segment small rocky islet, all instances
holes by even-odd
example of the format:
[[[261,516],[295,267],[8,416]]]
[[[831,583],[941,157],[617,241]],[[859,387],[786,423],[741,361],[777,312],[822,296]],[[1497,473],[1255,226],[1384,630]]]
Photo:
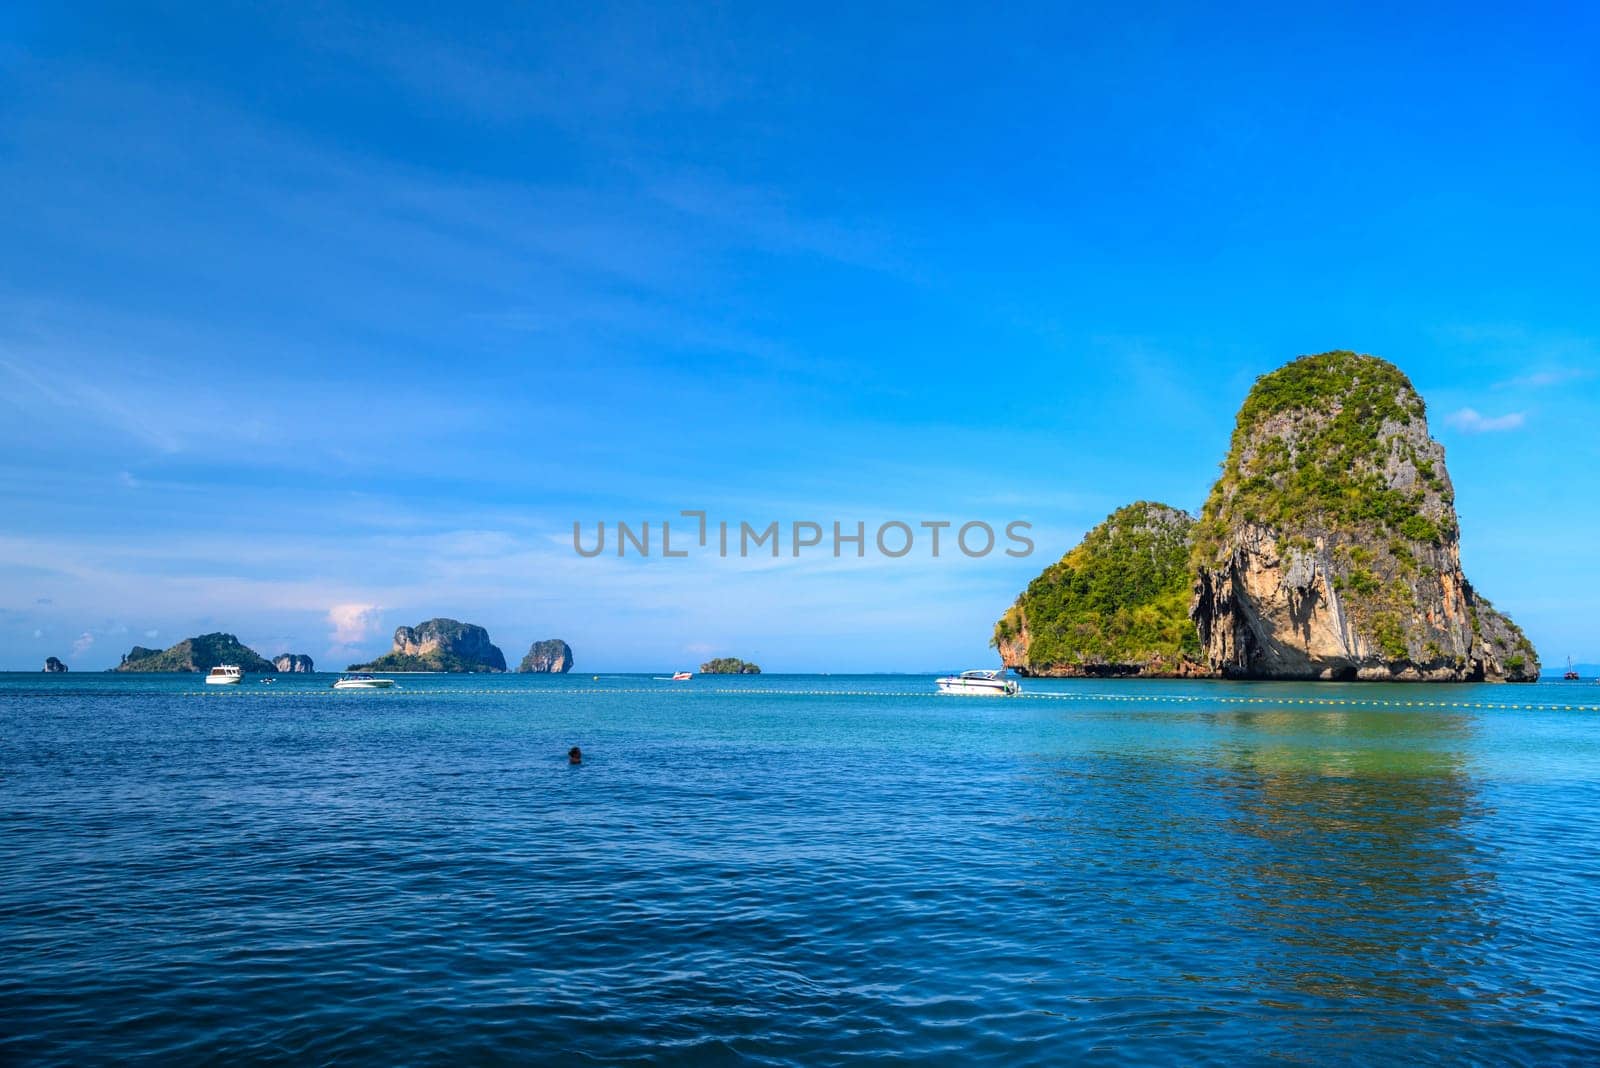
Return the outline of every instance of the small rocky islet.
[[[721,675],[734,674],[761,674],[761,668],[754,663],[745,661],[736,657],[718,657],[701,664],[699,669],[701,674]]]
[[[563,639],[547,639],[534,642],[520,663],[518,669],[519,673],[565,673],[570,671],[574,664],[572,649]]]
[[[1532,682],[1540,675],[1539,657],[1525,634],[1471,586],[1460,566],[1458,522],[1443,447],[1429,435],[1424,402],[1403,371],[1376,356],[1337,351],[1300,358],[1256,381],[1238,414],[1227,458],[1198,518],[1166,505],[1142,500],[1117,510],[1028,586],[995,626],[993,641],[1006,667],[1033,676],[1227,677],[1244,679]]]

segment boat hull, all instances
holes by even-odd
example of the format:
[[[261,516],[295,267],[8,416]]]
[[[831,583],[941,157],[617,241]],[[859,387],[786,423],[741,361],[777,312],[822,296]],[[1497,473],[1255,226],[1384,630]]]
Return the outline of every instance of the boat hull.
[[[206,685],[237,685],[241,683],[242,678],[238,676],[208,676],[205,680]]]
[[[380,690],[392,688],[394,684],[392,679],[375,679],[373,680],[339,680],[332,685],[334,690]]]
[[[978,680],[955,678],[940,678],[936,682],[939,693],[961,696],[984,696],[1003,697],[1016,695],[1021,689],[1014,680]]]

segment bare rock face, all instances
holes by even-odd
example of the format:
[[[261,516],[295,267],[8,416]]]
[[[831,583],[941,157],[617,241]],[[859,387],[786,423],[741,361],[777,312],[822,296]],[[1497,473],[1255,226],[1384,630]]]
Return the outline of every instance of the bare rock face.
[[[502,651],[490,641],[488,633],[483,627],[443,618],[435,618],[413,627],[400,626],[395,632],[392,651],[367,665],[351,665],[351,670],[473,672],[503,672],[507,668]]]
[[[425,657],[438,653],[449,653],[466,659],[490,662],[499,660],[499,669],[504,670],[503,654],[490,642],[487,631],[483,627],[442,618],[436,618],[427,621],[414,628],[401,626],[395,632],[393,652],[403,655]]]
[[[309,655],[299,654],[282,654],[273,659],[274,668],[280,673],[314,673],[315,669],[313,660]]]
[[[43,669],[44,673],[65,673],[69,671],[68,666],[57,657],[51,656],[46,659]]]
[[[1195,529],[1192,561],[1197,576],[1192,611],[1207,663],[1227,677],[1444,681],[1534,681],[1540,672],[1536,652],[1518,627],[1476,594],[1460,568],[1458,525],[1442,447],[1429,436],[1423,401],[1404,374],[1385,361],[1347,351],[1303,357],[1258,380],[1239,413],[1229,454]]]
[[[520,664],[518,670],[523,673],[565,673],[571,670],[573,663],[573,654],[569,645],[560,638],[534,642]]]

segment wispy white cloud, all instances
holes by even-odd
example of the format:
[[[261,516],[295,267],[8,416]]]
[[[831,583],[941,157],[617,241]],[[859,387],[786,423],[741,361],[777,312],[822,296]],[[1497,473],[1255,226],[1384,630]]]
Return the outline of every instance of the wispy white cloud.
[[[1593,377],[1594,371],[1582,368],[1553,368],[1518,376],[1501,381],[1495,384],[1496,389],[1521,388],[1545,388]]]
[[[181,448],[181,439],[171,428],[169,421],[152,417],[150,409],[128,399],[98,387],[78,376],[43,376],[26,366],[27,361],[42,365],[46,362],[36,353],[27,358],[15,352],[0,356],[0,381],[5,387],[0,393],[20,408],[45,403],[62,410],[74,412],[78,418],[96,420],[119,429],[162,453],[175,453]]]
[[[72,656],[77,657],[83,655],[94,645],[95,639],[92,633],[85,631],[73,642],[72,649]]]
[[[724,19],[714,10],[652,13],[648,8],[630,9],[625,15],[595,7],[574,18],[547,12],[537,22],[537,33],[510,24],[491,31],[470,28],[447,38],[428,28],[391,18],[378,23],[326,11],[282,17],[314,46],[387,77],[396,90],[454,110],[461,121],[508,122],[533,119],[563,128],[587,140],[597,139],[616,124],[675,110],[710,112],[747,93],[762,70],[745,50],[717,45],[721,35],[712,32]],[[696,61],[680,58],[687,51]]]
[[[1522,427],[1525,422],[1525,412],[1514,412],[1496,416],[1486,416],[1469,407],[1465,407],[1447,415],[1444,421],[1449,425],[1464,432],[1472,434],[1513,430]]]

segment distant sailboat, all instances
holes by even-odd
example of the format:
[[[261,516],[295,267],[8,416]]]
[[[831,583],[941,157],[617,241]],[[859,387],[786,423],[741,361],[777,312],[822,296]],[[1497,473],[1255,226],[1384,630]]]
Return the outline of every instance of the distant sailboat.
[[[1566,681],[1580,681],[1580,674],[1574,669],[1572,659],[1569,655],[1568,662],[1568,669],[1562,678]]]

